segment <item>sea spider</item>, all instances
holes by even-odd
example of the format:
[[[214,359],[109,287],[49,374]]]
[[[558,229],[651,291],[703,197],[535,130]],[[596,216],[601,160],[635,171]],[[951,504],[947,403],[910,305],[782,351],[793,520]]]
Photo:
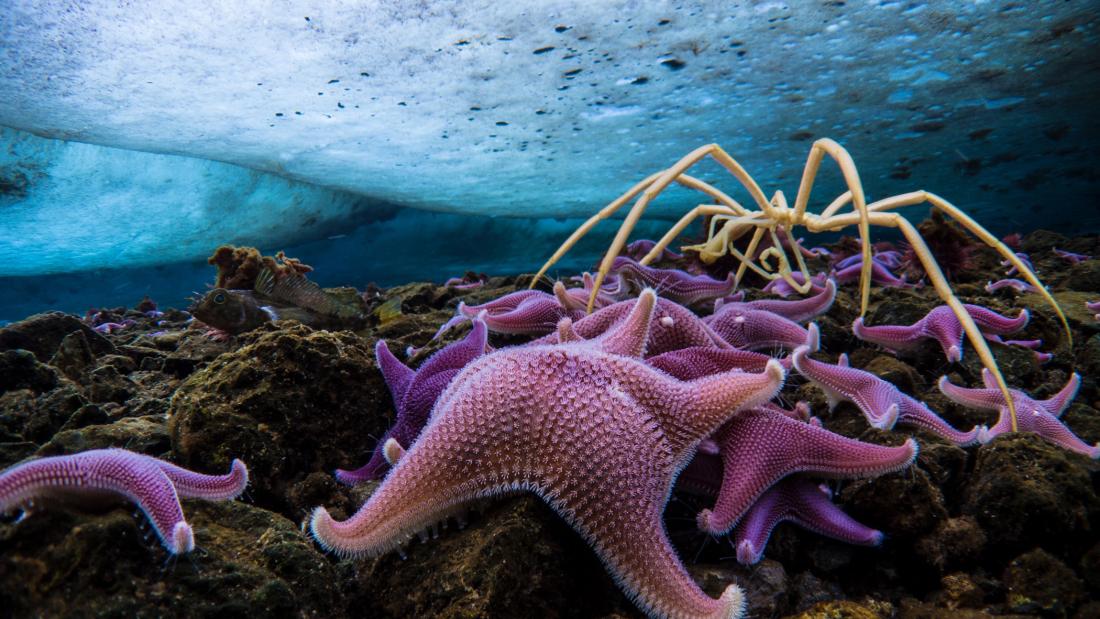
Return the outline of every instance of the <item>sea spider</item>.
[[[747,268],[770,280],[781,278],[804,295],[811,288],[810,277],[793,229],[801,224],[811,233],[837,231],[855,224],[858,228],[863,257],[860,285],[860,316],[866,313],[870,292],[872,260],[869,228],[872,224],[900,229],[924,267],[935,290],[960,321],[983,366],[991,372],[1010,407],[1013,431],[1017,431],[1016,412],[1006,383],[983,336],[951,288],[918,230],[905,218],[888,210],[925,203],[949,216],[1003,256],[1038,290],[1059,316],[1071,344],[1073,338],[1061,308],[1033,272],[1014,252],[961,210],[937,195],[921,190],[893,196],[867,204],[857,169],[848,151],[831,139],[819,139],[812,145],[793,208],[789,207],[784,194],[778,190],[770,201],[746,170],[716,143],[697,148],[668,169],[647,177],[580,225],[541,268],[531,286],[589,230],[641,193],[622,223],[600,265],[587,307],[590,313],[599,287],[649,203],[673,182],[709,195],[715,203],[697,205],[682,217],[640,262],[647,265],[698,216],[712,217],[706,242],[682,249],[696,251],[705,263],[730,253],[740,261],[735,280],[739,283]],[[709,155],[745,187],[760,210],[751,211],[715,187],[684,172]],[[838,165],[848,188],[819,214],[805,212],[812,187],[824,156],[829,155]],[[780,234],[785,236],[803,279],[795,280]],[[732,244],[751,230],[753,234],[744,254]],[[768,234],[772,245],[755,256],[763,235]],[[854,212],[837,213],[850,202]]]

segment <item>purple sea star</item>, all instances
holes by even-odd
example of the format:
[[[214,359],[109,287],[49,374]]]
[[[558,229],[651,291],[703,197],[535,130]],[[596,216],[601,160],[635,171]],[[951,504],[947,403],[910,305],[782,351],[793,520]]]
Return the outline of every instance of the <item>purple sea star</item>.
[[[677,379],[686,381],[738,369],[749,372],[762,372],[772,357],[762,353],[738,349],[722,349],[709,346],[694,346],[666,352],[650,357],[646,361],[650,366],[667,373]],[[789,369],[791,361],[787,358],[779,360],[784,369]]]
[[[1034,272],[1034,268],[1027,253],[1015,252],[1015,256],[1030,270]],[[1007,276],[1011,276],[1019,273],[1017,267],[1007,260],[1001,261],[1001,266],[1012,266],[1006,273]]]
[[[811,473],[816,476],[836,478],[856,478],[876,476],[904,469],[915,460],[918,445],[911,439],[896,448],[865,443],[836,434],[815,425],[796,420],[767,408],[755,408],[740,413],[719,429],[715,437],[720,449],[723,465],[721,488],[714,509],[701,511],[697,518],[700,530],[717,535],[729,532],[768,488],[783,478],[796,473]]]
[[[721,299],[715,302],[714,315],[731,307],[767,311],[797,322],[808,320],[828,311],[835,299],[836,291],[836,282],[828,280],[821,291],[813,296],[791,301],[771,299],[763,299],[745,302],[741,301],[730,302],[725,299]]]
[[[771,281],[761,289],[762,292],[769,293],[785,298],[799,293],[786,280],[779,278]],[[819,273],[810,277],[811,285],[810,294],[819,294],[824,287],[828,277],[826,273]],[[791,276],[793,280],[800,284],[804,283],[805,279],[800,272],[792,272]]]
[[[638,261],[645,257],[656,245],[656,241],[645,239],[639,239],[628,244],[624,249],[622,254]],[[665,247],[660,255],[657,259],[658,261],[683,259],[683,255],[675,252]]]
[[[728,305],[722,307],[717,313],[705,318],[704,322],[726,342],[736,348],[752,350],[780,348],[791,349],[811,342],[811,334],[807,329],[790,320],[772,312],[747,308],[740,305]]]
[[[569,341],[565,344],[506,348],[477,359],[459,374],[440,398],[426,429],[360,510],[346,521],[336,523],[322,506],[315,509],[311,521],[311,533],[324,548],[342,555],[377,554],[395,548],[473,499],[530,490],[542,498],[589,542],[627,595],[650,615],[666,617],[740,617],[745,600],[737,585],[729,585],[718,600],[709,597],[693,582],[671,545],[661,519],[675,476],[693,455],[699,442],[739,410],[771,399],[781,387],[784,373],[778,363],[769,363],[764,374],[735,371],[688,382],[678,381],[646,365],[641,359],[656,304],[655,294],[644,290],[630,316],[613,331],[594,341]]]
[[[992,293],[1005,288],[1010,288],[1018,292],[1034,292],[1038,290],[1030,283],[1017,279],[1007,278],[992,282],[987,282],[985,289],[987,292]]]
[[[391,353],[384,340],[379,341],[375,348],[376,361],[390,390],[397,415],[395,423],[379,440],[367,464],[354,471],[339,469],[335,472],[337,479],[344,484],[353,485],[384,476],[390,467],[385,451],[386,444],[391,440],[397,442],[388,449],[407,448],[414,442],[428,420],[431,410],[439,396],[459,371],[474,359],[486,352],[488,330],[484,320],[475,317],[472,329],[464,339],[452,343],[435,353],[415,371],[405,365]]]
[[[883,533],[860,523],[848,515],[831,501],[832,493],[825,484],[815,482],[802,476],[796,475],[779,481],[761,496],[751,507],[735,530],[734,543],[738,562],[744,565],[752,565],[760,561],[767,543],[774,529],[780,522],[789,521],[821,535],[851,544],[873,546],[880,545],[884,537]]]
[[[1090,446],[1079,438],[1062,423],[1059,418],[1074,398],[1080,385],[1080,376],[1074,373],[1062,390],[1047,400],[1036,400],[1016,389],[1009,389],[1017,412],[1016,417],[1019,431],[1035,432],[1047,440],[1068,450],[1083,454],[1094,459],[1100,458],[1100,444]],[[983,368],[982,376],[985,388],[966,388],[951,384],[945,375],[939,379],[938,386],[946,396],[957,403],[980,410],[998,410],[999,420],[990,428],[981,430],[978,439],[983,444],[1002,434],[1011,432],[1012,425],[1006,401],[989,371]]]
[[[915,287],[916,285],[906,281],[904,277],[899,278],[891,272],[880,262],[872,260],[871,274],[873,283],[877,283],[886,287]],[[841,284],[858,281],[862,271],[862,260],[856,263],[841,269],[833,271],[832,276],[838,284]]]
[[[678,269],[660,269],[642,265],[625,256],[620,256],[612,263],[612,270],[627,282],[639,287],[653,287],[661,297],[686,306],[693,306],[732,294],[736,286],[734,274],[729,274],[725,280],[717,280],[706,275],[692,275]]]
[[[1100,300],[1095,302],[1086,302],[1086,307],[1089,311],[1094,313],[1094,319],[1100,322]]]
[[[811,359],[807,348],[798,348],[792,356],[795,369],[825,392],[830,411],[841,401],[852,401],[861,411],[872,426],[881,429],[889,430],[897,423],[919,427],[961,446],[971,445],[978,442],[980,429],[976,428],[968,432],[959,432],[922,403],[903,393],[894,385],[869,372],[849,367],[847,355],[841,353],[838,365],[824,363]]]
[[[705,322],[688,309],[667,299],[657,298],[654,319],[649,331],[645,354],[653,356],[670,351],[697,346],[703,346],[727,349],[732,347],[705,324]],[[630,313],[637,301],[627,300],[603,308],[572,323],[572,329],[583,339],[595,338],[617,327]],[[559,343],[558,333],[552,333],[530,342],[530,346]]]
[[[948,306],[942,305],[933,309],[917,322],[911,325],[893,325],[865,326],[861,316],[853,322],[853,332],[859,339],[880,345],[892,351],[915,349],[923,338],[935,338],[940,344],[949,362],[958,362],[962,358],[964,333],[962,325]],[[1017,318],[1009,318],[983,307],[970,304],[963,305],[983,334],[1003,335],[1017,331],[1025,327],[1029,319],[1028,310],[1022,310]]]
[[[1091,256],[1062,250],[1057,248],[1052,248],[1053,253],[1073,264],[1089,260],[1092,258]]]
[[[239,459],[232,462],[230,473],[221,476],[196,473],[156,458],[121,449],[99,449],[68,455],[41,458],[22,462],[0,473],[0,514],[22,508],[25,515],[31,502],[97,502],[117,500],[134,502],[149,519],[163,546],[172,554],[186,553],[194,548],[193,530],[184,518],[179,497],[212,500],[227,500],[235,498],[243,492],[248,482],[247,468]]]
[[[520,335],[541,335],[553,331],[561,317],[581,318],[585,314],[583,305],[578,307],[573,298],[565,292],[564,286],[559,282],[555,286],[555,295],[536,290],[523,290],[514,292],[481,305],[469,306],[461,302],[458,307],[458,314],[472,320],[484,312],[483,318],[490,331],[497,333]],[[462,319],[457,316],[442,326],[436,337]]]

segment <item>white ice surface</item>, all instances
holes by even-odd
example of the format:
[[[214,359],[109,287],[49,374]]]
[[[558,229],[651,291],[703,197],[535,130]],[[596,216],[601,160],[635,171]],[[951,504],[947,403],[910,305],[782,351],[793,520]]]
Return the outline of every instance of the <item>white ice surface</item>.
[[[780,188],[793,197],[811,139],[828,135],[850,148],[871,198],[922,188],[938,192],[995,227],[1008,228],[1038,219],[1068,226],[1065,205],[1095,193],[1097,115],[1092,112],[1099,83],[1096,2],[931,2],[911,1],[788,2],[462,1],[316,2],[159,0],[155,2],[8,0],[0,5],[0,124],[55,138],[222,161],[391,202],[436,210],[507,215],[585,216],[648,174],[669,165],[697,145],[717,141],[746,166],[768,193]],[[187,208],[167,200],[145,212],[184,235],[213,234],[221,212]],[[321,223],[341,221],[347,206],[294,215],[292,208],[276,228],[316,215]],[[819,208],[841,189],[831,172],[811,208]],[[136,230],[131,244],[139,255],[161,231]],[[46,222],[50,198],[23,209]],[[1097,227],[1094,208],[1073,225]],[[657,205],[665,217],[689,203]],[[134,172],[135,195],[151,187]],[[739,199],[748,200],[728,179],[721,185]],[[700,174],[720,178],[713,163]]]

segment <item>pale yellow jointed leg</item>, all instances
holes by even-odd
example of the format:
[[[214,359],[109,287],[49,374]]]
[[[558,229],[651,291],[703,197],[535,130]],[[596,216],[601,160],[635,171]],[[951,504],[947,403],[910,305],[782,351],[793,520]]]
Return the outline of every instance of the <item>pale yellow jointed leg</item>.
[[[921,190],[877,201],[868,207],[872,210],[879,211],[918,204],[926,202],[954,219],[982,241],[997,251],[1014,266],[1027,281],[1038,290],[1045,300],[1057,313],[1066,334],[1068,344],[1072,347],[1072,334],[1066,318],[1058,303],[1030,268],[1016,256],[1014,252],[982,226],[948,201],[937,195]]]
[[[640,261],[642,265],[649,265],[692,221],[699,216],[711,216],[726,215],[735,216],[739,215],[726,206],[718,205],[698,205],[692,209],[678,220]],[[715,238],[712,233],[708,238]],[[714,220],[712,217],[712,227]]]
[[[809,198],[815,178],[825,154],[830,155],[838,165],[850,192],[853,205],[859,215],[858,229],[862,248],[862,262],[860,284],[860,316],[864,315],[868,306],[871,280],[871,254],[868,213],[865,197],[857,169],[849,153],[832,139],[824,138],[815,141],[811,148],[800,184],[793,211],[790,217],[790,224],[797,225],[803,223]]]
[[[992,373],[998,386],[1004,397],[1010,412],[1012,432],[1017,432],[1017,422],[1015,406],[1006,383],[993,355],[979,329],[962,303],[955,295],[929,249],[921,237],[919,232],[907,219],[896,213],[873,213],[870,220],[875,224],[899,228],[911,245],[922,264],[934,288],[941,298],[950,308],[960,322],[968,339],[975,349],[984,367]]]
[[[708,144],[693,151],[664,172],[647,187],[627,215],[613,240],[600,265],[594,281],[594,287],[589,299],[587,310],[591,314],[598,291],[614,260],[625,246],[626,240],[650,202],[671,183],[688,169],[708,155],[729,171],[743,184],[763,211],[774,218],[775,213],[755,181],[736,161],[715,144]]]

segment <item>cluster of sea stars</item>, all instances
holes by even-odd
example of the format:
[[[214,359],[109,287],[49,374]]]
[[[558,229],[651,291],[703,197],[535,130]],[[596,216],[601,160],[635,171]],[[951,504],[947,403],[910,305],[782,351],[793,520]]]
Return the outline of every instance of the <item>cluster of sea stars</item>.
[[[460,315],[475,320],[470,334],[440,351],[415,372],[393,359],[383,342],[376,351],[398,410],[398,422],[376,449],[372,463],[392,466],[377,490],[353,517],[338,523],[320,506],[309,521],[312,534],[323,547],[344,556],[371,555],[395,549],[476,499],[528,490],[541,497],[589,542],[628,596],[650,615],[666,617],[741,616],[743,597],[735,585],[713,600],[692,581],[670,544],[661,516],[673,489],[714,498],[713,506],[698,513],[698,528],[713,535],[732,534],[741,563],[759,562],[773,527],[784,520],[852,544],[878,545],[884,534],[855,521],[836,506],[821,479],[872,477],[903,469],[914,461],[918,448],[913,438],[894,448],[866,443],[828,432],[803,403],[790,412],[772,403],[791,367],[825,391],[831,406],[842,400],[854,402],[874,427],[889,430],[896,424],[913,426],[963,446],[987,441],[1009,429],[1008,408],[996,389],[968,390],[940,381],[945,395],[968,406],[1001,410],[1000,422],[959,432],[922,403],[869,372],[850,367],[844,354],[836,366],[810,357],[818,348],[817,326],[801,324],[828,310],[837,295],[834,279],[816,279],[813,296],[799,300],[745,300],[730,296],[729,282],[669,269],[652,269],[620,257],[616,275],[597,297],[596,311],[586,316],[581,303],[591,290],[591,278],[575,290],[556,283],[553,293],[521,291],[476,307],[460,306]],[[915,325],[867,327],[857,320],[856,335],[894,350],[910,349],[926,336],[938,339],[950,362],[962,357],[962,328],[951,313],[939,307]],[[1098,448],[1088,448],[1056,419],[1076,390],[1076,377],[1056,396],[1041,403],[1014,389],[1016,409],[1032,416],[1019,424],[1065,447],[1097,458]],[[988,338],[1022,329],[1029,315],[1008,318],[976,305],[966,307]],[[489,351],[485,332],[538,335],[531,343]],[[347,483],[381,477],[387,467],[369,465],[355,474],[337,473]],[[713,302],[714,311],[703,319],[687,308]],[[651,286],[671,292],[677,300],[660,297]],[[760,351],[793,353],[778,360]],[[617,299],[641,288],[637,298]]]

